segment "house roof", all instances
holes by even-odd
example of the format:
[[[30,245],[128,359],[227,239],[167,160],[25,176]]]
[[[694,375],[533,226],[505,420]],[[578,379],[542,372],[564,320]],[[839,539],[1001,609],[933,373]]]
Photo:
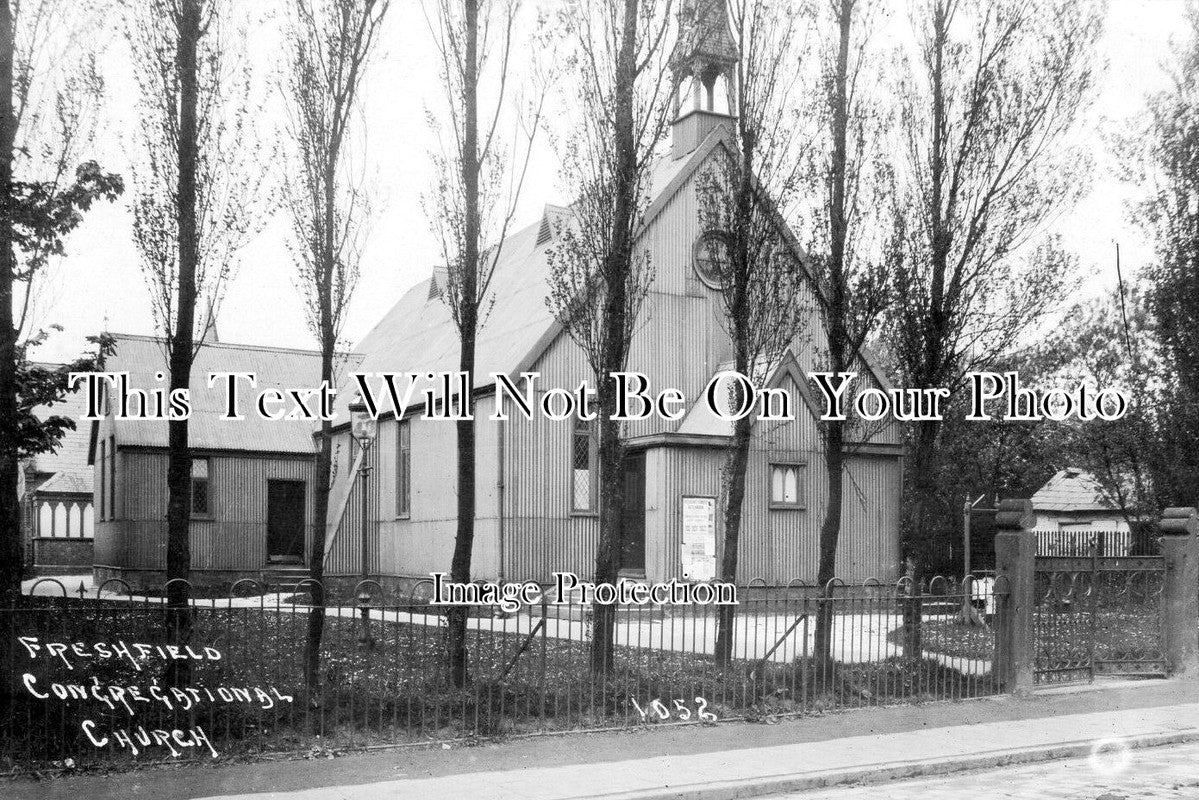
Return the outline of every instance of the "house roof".
[[[189,445],[195,449],[259,451],[263,452],[308,454],[313,452],[313,434],[317,426],[314,421],[294,420],[270,421],[254,413],[252,402],[256,392],[272,387],[280,390],[317,388],[320,372],[320,353],[311,350],[219,343],[208,340],[198,350],[191,369],[191,414],[189,418]],[[130,373],[129,386],[145,390],[166,387],[166,382],[157,380],[156,373],[169,373],[164,341],[156,337],[115,334],[116,353],[107,360],[107,371]],[[168,423],[164,420],[126,420],[114,420],[118,446],[167,447]],[[215,372],[251,372],[257,375],[257,389],[251,389],[242,381],[241,411],[245,420],[219,420],[224,411],[224,392],[218,387],[208,388],[208,374]],[[343,371],[356,363],[359,357],[341,358]]]
[[[38,473],[49,473],[53,476],[38,487],[37,492],[88,493],[92,492],[92,468],[88,462],[89,426],[78,419],[85,413],[86,399],[82,391],[68,392],[61,402],[46,406],[38,406],[32,411],[36,417],[43,420],[51,416],[60,416],[76,420],[76,429],[65,431],[54,451],[39,454],[31,458],[29,464]]]
[[[83,469],[73,469],[58,471],[50,478],[36,489],[37,494],[91,494],[93,490],[93,473],[91,465]],[[88,435],[88,427],[80,425],[80,429],[84,443],[83,449],[86,458]]]
[[[1075,468],[1067,468],[1057,472],[1031,497],[1034,511],[1061,512],[1071,512],[1112,511],[1116,508],[1093,475]]]

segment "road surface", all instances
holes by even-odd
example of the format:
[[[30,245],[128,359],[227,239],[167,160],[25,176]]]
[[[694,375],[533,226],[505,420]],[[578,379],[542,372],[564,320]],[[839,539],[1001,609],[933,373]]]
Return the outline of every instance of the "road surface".
[[[966,798],[1008,798],[1016,800],[1153,800],[1185,798],[1192,800],[1199,798],[1199,742],[1129,751],[1117,745],[1108,745],[1088,758],[1053,761],[1026,766],[1004,767],[943,777],[900,781],[885,784],[822,790],[775,796],[775,800],[919,800],[962,800]]]

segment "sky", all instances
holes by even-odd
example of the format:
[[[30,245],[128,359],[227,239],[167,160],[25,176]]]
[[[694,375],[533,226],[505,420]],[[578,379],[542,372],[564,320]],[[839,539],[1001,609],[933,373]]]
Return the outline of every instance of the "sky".
[[[429,155],[439,145],[424,112],[439,100],[435,50],[419,0],[394,0],[366,85],[356,153],[373,192],[374,213],[361,267],[361,276],[343,334],[351,344],[361,340],[412,285],[425,279],[441,258],[420,199],[434,176]],[[1107,61],[1091,116],[1081,133],[1098,166],[1090,193],[1055,223],[1068,249],[1078,254],[1084,276],[1082,292],[1091,293],[1116,285],[1115,242],[1121,245],[1121,265],[1126,279],[1150,260],[1153,251],[1129,215],[1128,204],[1137,198],[1136,189],[1117,180],[1104,140],[1105,132],[1124,130],[1143,112],[1145,95],[1166,86],[1165,62],[1172,37],[1182,35],[1186,0],[1109,0],[1108,18],[1099,53]],[[77,356],[87,335],[103,330],[122,333],[155,334],[149,296],[131,235],[130,192],[115,204],[94,207],[67,243],[67,253],[46,275],[33,322],[39,327],[57,323],[65,328],[33,355],[40,360],[63,361]],[[237,272],[227,291],[218,322],[221,341],[314,349],[316,342],[308,330],[286,243],[286,228],[281,215],[268,220],[242,251]],[[117,28],[96,33],[106,47],[101,63],[108,90],[94,155],[108,171],[126,172],[135,139],[134,94],[128,58]],[[535,148],[514,221],[517,227],[537,221],[545,204],[566,200],[558,181],[558,162],[544,137]],[[278,36],[269,21],[250,32],[253,67],[265,75],[281,60]],[[269,107],[261,122],[268,131],[275,115]]]

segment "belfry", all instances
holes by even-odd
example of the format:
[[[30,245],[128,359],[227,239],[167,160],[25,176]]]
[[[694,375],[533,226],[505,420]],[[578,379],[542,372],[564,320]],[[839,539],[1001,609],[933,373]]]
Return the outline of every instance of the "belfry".
[[[692,151],[717,124],[735,119],[737,112],[736,70],[739,60],[739,54],[730,29],[725,0],[684,0],[679,12],[679,35],[669,63],[672,75],[673,119],[673,156],[677,159]]]

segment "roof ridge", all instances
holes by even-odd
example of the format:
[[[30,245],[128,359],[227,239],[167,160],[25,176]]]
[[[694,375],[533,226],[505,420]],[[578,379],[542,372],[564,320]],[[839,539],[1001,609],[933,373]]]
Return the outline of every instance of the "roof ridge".
[[[283,352],[319,356],[321,351],[313,349],[289,347],[269,345],[245,344],[226,342],[204,342],[201,346],[205,348],[224,349],[249,350],[273,352]],[[113,333],[111,336],[115,339],[135,340],[159,343],[163,342],[163,337],[150,335]],[[351,356],[356,354],[351,350],[337,352],[338,356]]]

